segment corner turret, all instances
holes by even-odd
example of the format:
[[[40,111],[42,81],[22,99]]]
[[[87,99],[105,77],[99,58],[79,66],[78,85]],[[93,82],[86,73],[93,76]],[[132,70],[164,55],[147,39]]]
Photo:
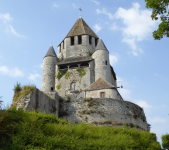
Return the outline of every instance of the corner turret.
[[[58,59],[54,49],[52,45],[51,45],[43,60],[43,66],[42,81],[41,90],[46,93],[49,92],[54,92],[55,90],[55,65],[58,61]]]

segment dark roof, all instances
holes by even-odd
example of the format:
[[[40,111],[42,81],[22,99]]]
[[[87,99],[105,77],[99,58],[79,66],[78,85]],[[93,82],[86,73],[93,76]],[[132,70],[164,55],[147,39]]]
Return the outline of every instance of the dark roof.
[[[103,79],[101,78],[98,79],[98,80],[93,83],[86,89],[84,90],[90,90],[103,89],[107,89],[105,88],[109,89],[107,88],[113,88],[114,86]]]
[[[94,32],[87,24],[82,18],[79,18],[75,23],[67,35],[66,38],[68,37],[80,35],[89,35],[93,37],[99,38]]]
[[[107,49],[101,38],[99,38],[97,45],[95,49],[96,50],[107,50]]]
[[[57,57],[57,56],[54,49],[52,45],[51,45],[49,49],[44,58],[48,56]]]
[[[66,64],[74,63],[79,62],[77,63],[82,62],[87,62],[92,60],[94,59],[89,56],[80,56],[78,57],[71,57],[64,59],[57,63],[57,65]]]

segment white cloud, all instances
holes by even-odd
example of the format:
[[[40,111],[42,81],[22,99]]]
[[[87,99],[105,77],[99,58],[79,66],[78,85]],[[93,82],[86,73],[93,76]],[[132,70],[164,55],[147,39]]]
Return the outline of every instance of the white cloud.
[[[38,74],[30,74],[30,77],[29,75],[28,79],[33,80],[35,80],[41,76]]]
[[[53,7],[58,8],[60,7],[60,5],[55,3],[54,2]]]
[[[108,12],[107,11],[107,10],[103,8],[102,10],[98,9],[96,9],[97,14],[104,14],[108,16],[110,20],[113,20],[114,18],[112,14]]]
[[[134,56],[138,56],[138,55],[143,53],[144,51],[138,46],[138,42],[142,41],[143,40],[147,40],[150,36],[151,35],[152,37],[152,33],[159,23],[161,21],[155,21],[151,19],[151,15],[152,11],[146,10],[141,10],[140,7],[139,3],[133,3],[133,4],[132,8],[128,9],[126,9],[119,7],[116,13],[113,15],[105,9],[99,10],[101,9],[98,9],[96,10],[97,14],[104,14],[108,16],[110,20],[121,20],[123,24],[123,26],[121,27],[119,27],[115,24],[112,25],[111,30],[115,30],[119,29],[122,31],[123,37],[122,42],[124,42],[128,44],[131,48],[132,49],[132,53]]]
[[[136,103],[140,106],[144,108],[144,109],[148,109],[152,108],[152,105],[149,105],[147,102],[142,100],[138,100]]]
[[[76,4],[74,3],[71,5],[75,8],[78,8]]]
[[[15,31],[15,29],[10,25],[9,24],[10,30],[15,36],[23,38],[26,38],[26,36],[21,35]]]
[[[110,63],[112,66],[116,64],[118,60],[118,57],[114,55],[110,54],[109,57]]]
[[[6,66],[1,66],[0,69],[0,73],[2,73],[4,75],[12,76],[13,77],[17,77],[24,76],[24,73],[16,67],[12,69],[10,69]]]
[[[43,64],[40,64],[39,67],[42,68],[43,68]]]
[[[92,0],[95,4],[99,5],[101,3],[97,1],[95,1],[97,0]]]
[[[95,23],[94,28],[96,33],[100,31],[102,28],[100,25],[96,24]]]
[[[12,21],[14,19],[9,15],[11,14],[8,13],[4,14],[0,14],[0,19],[2,19],[5,23],[8,22]]]
[[[167,120],[159,117],[151,118],[150,116],[148,119],[150,123],[150,124],[161,123],[163,124],[167,122]]]

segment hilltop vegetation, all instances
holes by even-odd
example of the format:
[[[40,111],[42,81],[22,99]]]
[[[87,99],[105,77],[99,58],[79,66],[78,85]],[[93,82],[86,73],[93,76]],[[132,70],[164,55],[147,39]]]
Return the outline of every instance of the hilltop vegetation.
[[[62,120],[57,118],[52,114],[46,114],[35,112],[25,112],[22,110],[16,110],[16,108],[11,108],[7,110],[0,110],[0,150],[17,150],[32,149],[51,150],[55,149],[62,150],[70,149],[75,150],[91,149],[110,150],[110,149],[117,150],[147,150],[145,149],[152,150],[161,150],[160,144],[156,140],[156,135],[145,131],[140,131],[133,129],[120,128],[102,127],[96,127],[92,125],[83,124],[83,123],[79,124],[75,124],[68,122]]]

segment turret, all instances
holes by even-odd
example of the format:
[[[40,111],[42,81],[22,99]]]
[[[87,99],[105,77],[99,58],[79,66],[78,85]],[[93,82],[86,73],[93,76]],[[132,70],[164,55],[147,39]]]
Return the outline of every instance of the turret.
[[[58,59],[54,49],[52,45],[51,45],[48,51],[43,60],[43,66],[42,81],[41,90],[44,92],[54,92],[55,90],[55,65],[58,61]]]
[[[114,83],[112,82],[112,78],[109,57],[109,52],[106,47],[101,38],[98,41],[98,43],[95,49],[95,51],[92,56],[93,60],[94,58],[95,70],[95,81],[99,79],[100,78],[101,78],[110,83],[110,84]]]

